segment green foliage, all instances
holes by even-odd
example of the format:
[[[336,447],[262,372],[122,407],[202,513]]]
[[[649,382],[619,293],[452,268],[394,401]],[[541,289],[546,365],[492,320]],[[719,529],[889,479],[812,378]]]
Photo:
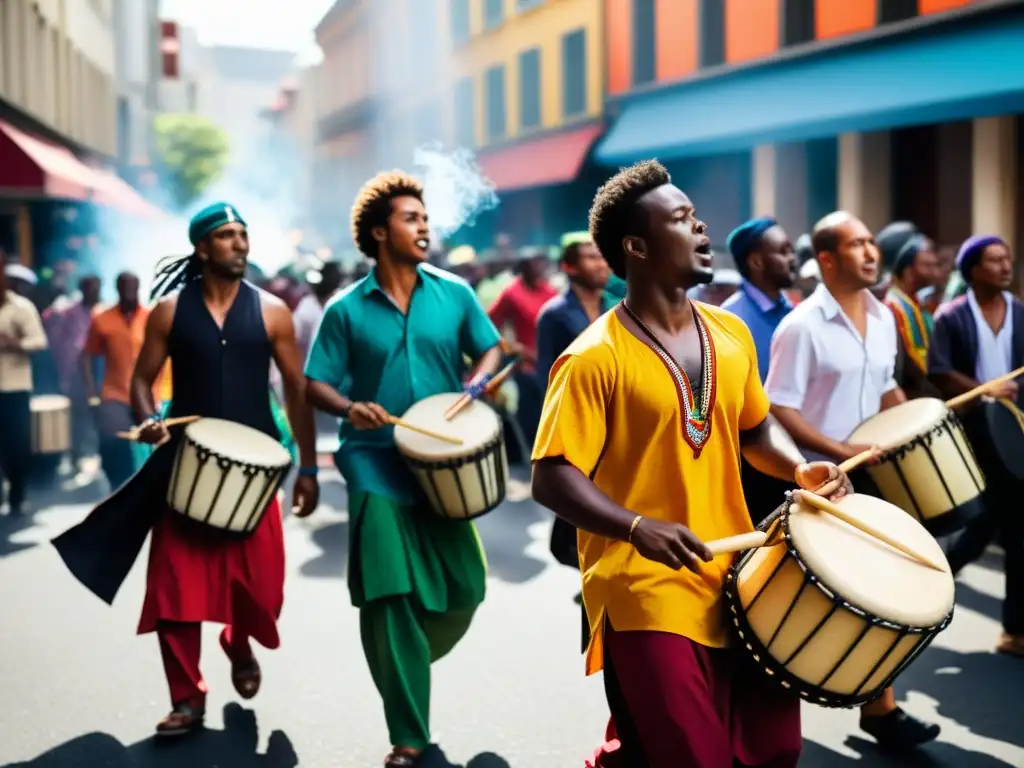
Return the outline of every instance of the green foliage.
[[[186,208],[204,192],[223,172],[228,158],[230,147],[227,135],[216,125],[204,117],[188,114],[170,114],[157,117],[155,123],[157,149],[169,189],[177,205],[181,208]]]

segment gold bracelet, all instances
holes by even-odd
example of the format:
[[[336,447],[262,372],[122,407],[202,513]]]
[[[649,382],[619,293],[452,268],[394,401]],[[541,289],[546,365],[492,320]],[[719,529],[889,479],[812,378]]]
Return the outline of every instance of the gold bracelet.
[[[644,517],[641,515],[637,515],[632,522],[629,531],[627,539],[628,543],[632,543],[632,537],[636,529]]]

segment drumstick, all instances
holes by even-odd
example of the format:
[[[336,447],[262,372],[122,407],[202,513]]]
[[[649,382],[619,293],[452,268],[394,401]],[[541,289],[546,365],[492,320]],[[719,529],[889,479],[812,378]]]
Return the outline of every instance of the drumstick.
[[[402,427],[435,439],[455,445],[463,445],[464,441],[461,439],[441,434],[401,420],[396,417],[390,416],[387,423],[395,426]]]
[[[492,394],[499,387],[512,371],[518,361],[512,361],[505,366],[502,370],[490,379],[486,385],[482,394],[487,395]],[[474,398],[468,393],[464,393],[445,413],[445,419],[450,420],[472,402]]]
[[[844,510],[838,505],[828,499],[808,491],[800,489],[792,492],[798,500],[803,501],[819,510],[830,514],[864,533],[877,539],[923,564],[943,572],[948,572],[948,569],[935,562],[928,557],[918,552]]]
[[[863,464],[868,462],[880,455],[881,451],[876,448],[870,448],[838,464],[838,468],[845,473],[849,473]]]
[[[1024,365],[1011,372],[985,383],[951,399],[946,401],[946,406],[951,409],[955,408],[983,395],[991,389],[995,387],[1008,382],[1024,374]]]
[[[760,531],[751,532],[706,542],[705,545],[714,556],[738,552],[749,549],[759,548],[766,545],[767,540],[767,533]]]
[[[175,417],[162,421],[163,427],[170,427],[188,424],[199,420],[204,417],[196,415],[191,416]],[[141,426],[134,426],[130,431],[120,431],[116,433],[117,437],[130,440],[137,441],[142,428]]]

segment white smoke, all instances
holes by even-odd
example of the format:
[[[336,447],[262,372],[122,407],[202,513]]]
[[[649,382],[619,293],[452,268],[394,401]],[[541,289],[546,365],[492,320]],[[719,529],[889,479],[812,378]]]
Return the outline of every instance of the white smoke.
[[[460,148],[450,152],[442,151],[440,144],[431,144],[414,149],[413,162],[424,185],[425,204],[435,236],[439,240],[449,237],[464,226],[472,226],[481,213],[494,209],[500,204],[494,186],[482,173],[471,150]]]

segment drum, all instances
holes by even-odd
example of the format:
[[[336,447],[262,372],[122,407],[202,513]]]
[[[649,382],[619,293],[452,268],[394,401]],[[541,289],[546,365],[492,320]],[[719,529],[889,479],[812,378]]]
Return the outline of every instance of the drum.
[[[71,446],[71,419],[70,414],[71,400],[63,395],[37,395],[30,398],[31,424],[31,444],[33,454],[59,454],[67,452]]]
[[[989,439],[984,447],[974,444],[980,462],[988,469],[982,449],[991,446],[992,458],[996,461],[1011,475],[1018,480],[1024,480],[1024,413],[1009,399],[986,399],[980,406],[984,429]]]
[[[938,571],[829,514],[789,500],[762,525],[778,543],[742,553],[727,575],[725,591],[730,615],[742,643],[765,673],[810,702],[827,707],[854,707],[877,698],[894,679],[952,621],[955,582],[938,543],[918,522],[881,499],[854,493],[837,503],[847,512],[946,568]]]
[[[479,400],[473,402],[449,421],[444,418],[445,411],[461,397],[461,393],[443,393],[426,398],[415,404],[402,415],[401,420],[438,433],[462,439],[464,443],[459,446],[398,426],[393,430],[397,447],[423,489],[434,511],[443,517],[466,520],[478,517],[494,509],[505,499],[508,468],[504,436],[500,419],[493,409]]]
[[[947,535],[960,529],[983,511],[981,494],[985,489],[986,483],[959,419],[940,399],[924,398],[906,402],[877,414],[860,424],[850,436],[847,443],[877,445],[885,452],[879,462],[867,468],[867,473],[883,498],[911,515],[935,536]]]
[[[260,431],[235,422],[211,418],[205,418],[187,425],[177,452],[166,499],[169,506],[190,520],[238,536],[247,536],[255,530],[291,467],[291,456],[281,443]]]

